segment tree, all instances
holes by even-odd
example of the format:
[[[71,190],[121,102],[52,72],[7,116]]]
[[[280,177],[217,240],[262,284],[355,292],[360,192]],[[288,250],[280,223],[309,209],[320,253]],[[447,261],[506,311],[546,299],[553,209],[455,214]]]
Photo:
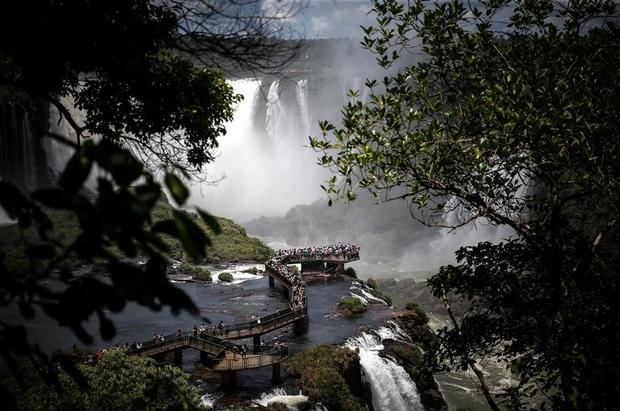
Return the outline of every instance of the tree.
[[[374,0],[377,26],[365,28],[364,46],[376,54],[378,63],[387,73],[382,81],[368,80],[369,100],[351,102],[344,108],[342,128],[323,121],[323,137],[311,139],[311,147],[322,153],[319,162],[336,173],[325,190],[332,196],[353,200],[357,188],[369,189],[379,200],[406,199],[412,206],[412,216],[426,224],[455,227],[476,221],[509,227],[512,234],[500,244],[484,243],[457,251],[458,265],[445,267],[428,281],[435,295],[447,299],[457,296],[469,302],[469,311],[441,333],[444,356],[459,367],[476,369],[476,358],[493,355],[508,365],[520,377],[520,385],[507,392],[510,407],[526,406],[528,394],[537,393],[558,409],[610,409],[618,395],[620,366],[616,353],[620,337],[617,321],[620,311],[616,300],[618,256],[615,245],[619,235],[617,221],[620,191],[618,181],[620,85],[618,78],[618,33],[616,2],[482,1],[475,6],[458,1],[444,2],[429,7],[422,1],[411,1],[407,6],[395,0]],[[448,212],[458,212],[460,221],[451,225],[442,218]],[[487,392],[488,403],[496,409],[495,399]]]
[[[201,409],[200,390],[189,382],[189,376],[180,369],[172,366],[158,366],[152,359],[126,355],[121,349],[113,349],[103,354],[97,363],[89,363],[94,356],[84,353],[64,354],[54,362],[70,363],[80,372],[78,380],[61,368],[58,372],[57,379],[60,389],[55,389],[47,384],[38,373],[36,364],[20,358],[19,363],[28,384],[23,388],[16,380],[14,374],[7,369],[5,363],[0,363],[0,377],[4,386],[10,386],[17,394],[16,403],[3,404],[9,409],[38,410],[42,409],[51,410],[142,409]]]
[[[6,4],[0,17],[0,104],[21,106],[30,116],[46,122],[51,104],[74,131],[75,140],[40,126],[35,130],[38,139],[45,135],[71,147],[75,152],[55,185],[28,193],[4,176],[0,182],[0,205],[23,229],[37,230],[40,241],[25,245],[29,267],[14,267],[5,250],[0,249],[0,307],[17,306],[26,320],[43,311],[60,325],[70,327],[84,344],[93,341],[82,325],[92,315],[99,319],[102,338],[110,339],[116,331],[105,310],[121,311],[129,300],[159,310],[168,305],[174,313],[184,309],[198,315],[198,310],[189,297],[170,283],[166,276],[168,251],[164,236],[178,239],[191,259],[203,259],[210,240],[186,212],[174,210],[172,217],[155,222],[153,210],[163,191],[163,184],[178,208],[184,206],[189,192],[181,180],[213,160],[218,138],[225,134],[224,124],[233,117],[233,104],[241,99],[225,81],[223,69],[267,70],[280,66],[295,56],[298,44],[273,39],[285,35],[287,15],[277,8],[272,15],[262,11],[260,1],[230,2],[215,0],[176,1],[172,0],[16,1]],[[31,345],[23,325],[0,322],[0,354],[18,372],[10,353],[24,354],[43,361],[47,355]],[[112,282],[76,276],[65,266],[69,260],[104,264]],[[80,231],[72,238],[57,238],[53,222],[60,218],[76,220]],[[94,193],[84,185],[95,166],[103,172],[97,178]],[[220,231],[216,219],[199,209],[197,213],[215,233]],[[295,2],[283,11],[293,13],[299,5]],[[146,257],[147,264],[137,265],[137,256]],[[60,286],[49,287],[50,279]],[[50,218],[49,211],[60,217]]]

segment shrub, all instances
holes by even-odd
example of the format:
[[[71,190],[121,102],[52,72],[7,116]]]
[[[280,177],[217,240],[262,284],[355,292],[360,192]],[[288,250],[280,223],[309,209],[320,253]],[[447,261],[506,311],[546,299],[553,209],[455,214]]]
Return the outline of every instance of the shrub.
[[[406,304],[405,309],[408,310],[414,311],[419,320],[421,324],[425,324],[428,323],[428,317],[424,310],[423,309],[418,303],[414,302],[410,302]]]
[[[348,276],[353,278],[357,278],[357,276],[356,271],[351,267],[349,267],[345,269],[344,274]]]
[[[376,280],[372,278],[370,278],[366,281],[366,285],[374,290],[378,290],[378,286]]]
[[[242,271],[245,273],[248,273],[256,275],[259,271],[256,267],[252,267],[250,268]]]
[[[231,273],[227,272],[223,272],[218,275],[218,279],[223,282],[231,282],[233,281],[233,277]]]
[[[338,306],[341,311],[348,317],[352,317],[360,315],[367,311],[367,305],[358,298],[354,297],[342,297],[339,302]]]
[[[208,270],[202,269],[200,270],[202,271],[195,273],[192,277],[192,279],[196,281],[211,282],[212,282],[212,279],[211,274]]]
[[[313,401],[321,403],[330,410],[362,410],[367,409],[362,402],[351,392],[357,388],[350,385],[352,381],[347,377],[353,372],[359,373],[359,359],[356,353],[346,349],[324,345],[313,347],[294,355],[286,361],[287,373],[291,377],[299,379],[300,387]]]
[[[187,275],[191,275],[193,280],[199,281],[210,282],[212,281],[211,274],[209,271],[199,266],[189,263],[184,262],[178,266],[178,271],[183,273]]]
[[[369,292],[375,297],[381,299],[386,302],[387,306],[392,306],[392,300],[391,296],[379,290],[373,289]]]

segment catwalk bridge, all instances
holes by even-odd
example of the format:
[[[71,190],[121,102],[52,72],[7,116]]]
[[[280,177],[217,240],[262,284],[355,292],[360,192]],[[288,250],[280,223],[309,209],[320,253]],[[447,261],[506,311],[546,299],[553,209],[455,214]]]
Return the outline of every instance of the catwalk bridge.
[[[344,264],[359,259],[359,246],[338,244],[330,246],[287,250],[278,250],[275,257],[265,263],[265,271],[269,278],[270,287],[275,287],[275,281],[281,284],[283,292],[289,300],[289,307],[253,321],[233,324],[216,330],[215,334],[194,331],[167,335],[141,343],[137,348],[129,350],[130,354],[160,358],[170,353],[174,353],[174,362],[178,364],[182,363],[182,352],[186,349],[194,349],[200,351],[200,360],[204,365],[221,374],[223,386],[233,386],[236,381],[236,371],[271,366],[274,383],[280,382],[280,364],[288,355],[287,348],[263,350],[260,341],[261,336],[292,324],[296,333],[303,333],[306,329],[308,299],[306,293],[306,286],[303,276],[308,271],[344,272]],[[233,341],[253,337],[253,352],[241,355],[241,346]],[[301,271],[290,269],[289,264],[301,264]]]

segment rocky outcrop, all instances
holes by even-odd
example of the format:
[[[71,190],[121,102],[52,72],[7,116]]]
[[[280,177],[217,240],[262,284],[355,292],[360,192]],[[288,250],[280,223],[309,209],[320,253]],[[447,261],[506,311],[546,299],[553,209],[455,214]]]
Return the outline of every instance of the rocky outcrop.
[[[289,358],[285,363],[288,376],[294,378],[299,389],[315,403],[320,403],[328,409],[337,411],[342,410],[361,411],[366,409],[368,404],[372,404],[369,397],[370,390],[361,380],[361,367],[358,354],[348,349],[329,345],[312,347]]]
[[[395,316],[395,320],[411,339],[411,343],[392,340],[383,340],[384,349],[381,354],[396,360],[409,374],[416,384],[423,406],[429,411],[447,410],[447,406],[441,394],[432,373],[438,368],[436,353],[438,346],[438,339],[428,326],[426,317],[420,315],[414,311],[409,312],[398,312]]]

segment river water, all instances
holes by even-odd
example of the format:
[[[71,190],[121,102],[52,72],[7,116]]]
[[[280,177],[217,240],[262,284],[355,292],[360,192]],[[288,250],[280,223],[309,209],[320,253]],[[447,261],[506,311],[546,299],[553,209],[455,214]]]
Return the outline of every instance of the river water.
[[[223,283],[216,280],[213,284],[186,282],[187,276],[171,275],[170,279],[191,297],[200,310],[200,319],[185,313],[174,315],[165,309],[158,313],[136,304],[129,304],[120,314],[107,313],[116,325],[117,333],[112,340],[104,341],[97,337],[98,321],[94,318],[85,325],[96,340],[92,346],[82,346],[70,330],[60,328],[40,312],[32,321],[23,321],[16,310],[7,310],[0,314],[5,321],[21,322],[26,326],[30,338],[48,352],[70,349],[74,345],[90,350],[151,339],[154,334],[170,334],[179,329],[187,330],[207,319],[214,325],[222,321],[226,324],[248,321],[254,316],[265,316],[288,305],[281,293],[281,287],[276,283],[275,289],[269,289],[267,276],[250,274],[241,272],[252,267],[263,269],[264,265],[240,265],[218,270],[212,267],[215,280],[219,271],[231,272],[235,280],[231,283]],[[292,354],[318,344],[342,344],[351,336],[359,333],[361,327],[378,327],[391,315],[391,309],[383,304],[372,304],[366,314],[360,318],[348,319],[337,313],[337,304],[341,296],[346,296],[359,288],[351,278],[345,276],[343,280],[322,284],[312,284],[308,286],[308,313],[309,319],[307,333],[295,336],[291,327],[286,327],[263,336],[262,340],[267,345],[272,345],[277,341],[284,341]],[[262,369],[242,371],[237,375],[238,391],[222,393],[218,383],[202,383],[209,402],[221,406],[244,401],[256,401],[273,390],[270,366]],[[183,352],[183,369],[189,372],[195,371],[199,356],[197,351],[189,349]],[[274,396],[282,396],[286,387],[288,394],[300,395],[285,386]],[[252,339],[238,341],[252,346]]]

